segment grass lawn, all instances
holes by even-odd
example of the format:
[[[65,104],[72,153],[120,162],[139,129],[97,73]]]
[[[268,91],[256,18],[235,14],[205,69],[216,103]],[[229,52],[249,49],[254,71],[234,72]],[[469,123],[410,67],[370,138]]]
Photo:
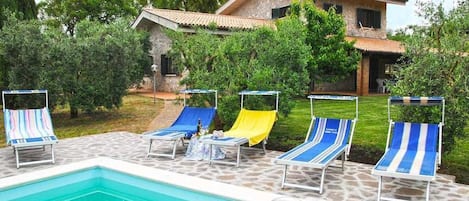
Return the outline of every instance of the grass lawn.
[[[387,96],[369,96],[367,97],[359,97],[359,116],[353,141],[353,144],[364,145],[375,148],[384,150],[388,126],[387,113]],[[297,104],[288,117],[281,116],[273,129],[269,140],[269,144],[276,149],[283,150],[287,150],[295,146],[304,141],[311,120],[310,113],[310,102],[307,98],[295,100]],[[316,116],[339,118],[354,118],[355,110],[355,102],[351,101],[328,101],[316,100],[314,103],[314,112]],[[276,143],[281,141],[281,145]]]
[[[137,95],[129,95],[124,97],[122,106],[120,109],[108,111],[102,111],[88,114],[84,113],[80,113],[78,118],[71,119],[68,108],[58,108],[52,113],[52,117],[54,126],[54,130],[58,138],[62,139],[70,137],[76,137],[101,133],[116,131],[127,131],[135,133],[140,133],[146,130],[151,121],[153,120],[162,109],[164,103],[161,101],[157,101],[155,105],[152,98],[145,97]],[[0,137],[0,147],[6,146],[4,133]],[[0,129],[4,132],[3,124],[0,124]],[[3,114],[0,117],[2,123],[3,121]]]

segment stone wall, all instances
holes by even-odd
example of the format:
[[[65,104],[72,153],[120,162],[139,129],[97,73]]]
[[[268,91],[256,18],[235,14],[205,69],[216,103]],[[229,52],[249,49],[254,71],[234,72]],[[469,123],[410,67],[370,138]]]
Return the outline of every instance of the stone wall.
[[[272,9],[274,8],[278,8],[290,5],[291,0],[248,0],[232,13],[229,15],[241,16],[264,19],[271,19],[272,17]]]
[[[161,55],[166,54],[171,47],[171,41],[165,34],[163,30],[164,28],[156,24],[154,24],[147,28],[150,34],[150,40],[152,47],[150,53],[153,58],[153,63],[158,65],[158,71],[156,75],[156,80],[157,84],[156,85],[157,91],[170,92],[175,92],[181,90],[181,88],[179,85],[179,81],[181,80],[181,76],[171,75],[162,76],[161,71]],[[153,86],[151,82],[151,90]],[[147,83],[145,87],[149,86]],[[153,81],[153,75],[151,79]]]
[[[316,4],[319,8],[323,8],[323,3],[332,3],[338,5],[342,5],[343,11],[342,16],[343,14],[346,24],[347,35],[352,36],[365,37],[385,39],[386,37],[386,3],[373,0],[356,0],[352,1],[346,0],[316,0]],[[361,28],[357,26],[357,8],[360,8],[381,11],[381,28],[377,29],[371,28]]]
[[[386,3],[373,0],[356,0],[352,1],[348,0],[316,0],[316,6],[322,9],[324,3],[331,3],[339,5],[342,5],[343,11],[343,15],[347,25],[347,35],[354,36],[375,38],[386,39]],[[239,8],[229,15],[250,17],[252,18],[271,19],[272,15],[272,9],[286,6],[290,4],[292,0],[250,0],[241,5]],[[367,28],[361,28],[357,26],[357,8],[361,8],[381,11],[381,29]]]

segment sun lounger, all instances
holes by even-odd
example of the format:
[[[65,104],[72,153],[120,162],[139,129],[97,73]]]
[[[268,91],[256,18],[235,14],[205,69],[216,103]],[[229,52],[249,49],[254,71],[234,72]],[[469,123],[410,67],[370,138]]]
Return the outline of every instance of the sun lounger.
[[[309,130],[304,143],[301,144],[276,158],[274,162],[277,164],[284,166],[282,181],[282,187],[287,186],[319,191],[320,195],[322,193],[326,170],[333,161],[342,155],[342,170],[344,167],[344,161],[348,155],[356,121],[358,117],[358,97],[342,96],[309,96],[311,103],[311,108],[312,118]],[[312,99],[341,100],[356,100],[356,114],[355,119],[339,119],[314,117]],[[299,166],[320,169],[322,170],[319,188],[300,184],[289,183],[286,181],[288,166]]]
[[[13,147],[15,153],[17,168],[21,166],[45,163],[55,163],[54,149],[53,146],[58,140],[54,133],[51,119],[48,108],[48,95],[46,90],[18,90],[14,91],[2,91],[3,105],[4,121],[7,144]],[[20,95],[23,94],[45,94],[45,107],[36,109],[6,109],[5,95]],[[50,145],[51,153],[51,159],[26,162],[21,162],[19,155],[20,155],[19,151],[27,149],[38,148],[45,149],[45,145]]]
[[[427,181],[426,200],[428,201],[430,194],[430,182],[435,180],[437,167],[441,162],[441,150],[442,128],[444,124],[444,99],[441,97],[390,97],[388,101],[388,106],[389,128],[386,151],[373,169],[371,174],[379,176],[378,196],[378,200],[386,200],[390,199],[381,196],[382,186],[382,177],[389,177],[423,181]],[[423,123],[399,122],[395,122],[391,119],[390,108],[391,104],[408,105],[442,105],[442,117],[441,122],[437,124]]]
[[[249,142],[249,146],[253,146],[261,143],[265,154],[265,146],[270,132],[277,118],[278,104],[278,97],[280,92],[276,91],[243,91],[239,93],[241,96],[241,110],[232,128],[224,133],[224,137],[213,139],[204,139],[203,143],[211,145],[237,147],[237,158],[236,163],[218,160],[212,160],[210,157],[209,164],[216,163],[229,164],[233,164],[239,167],[240,161],[241,145]],[[275,95],[276,97],[275,110],[262,111],[260,110],[249,110],[244,108],[244,95]]]
[[[162,129],[146,132],[142,134],[143,138],[149,140],[149,145],[147,153],[147,157],[152,155],[159,156],[165,156],[170,157],[174,160],[177,144],[180,140],[183,144],[183,138],[191,138],[193,134],[197,132],[198,121],[200,120],[202,125],[203,129],[208,129],[212,122],[216,114],[216,105],[213,107],[204,108],[200,107],[192,107],[186,106],[186,101],[184,98],[184,104],[185,106],[175,121],[170,127]],[[152,144],[154,140],[163,141],[169,141],[173,143],[172,146],[173,147],[172,154],[156,153],[152,153]],[[184,90],[180,92],[186,94],[197,93],[214,93],[216,98],[217,91],[213,90],[208,90],[193,89],[189,90]],[[217,102],[215,97],[215,104]]]

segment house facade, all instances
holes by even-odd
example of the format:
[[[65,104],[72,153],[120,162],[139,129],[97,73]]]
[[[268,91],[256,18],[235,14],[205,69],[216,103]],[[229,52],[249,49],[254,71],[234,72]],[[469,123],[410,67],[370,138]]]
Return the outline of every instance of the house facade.
[[[167,55],[171,42],[164,32],[165,28],[191,33],[195,32],[192,26],[207,27],[214,21],[218,28],[213,34],[230,34],[230,29],[251,29],[261,26],[273,26],[273,20],[286,16],[292,0],[230,0],[217,10],[215,14],[176,11],[150,8],[144,9],[132,26],[149,31],[151,35],[152,48],[151,53],[154,64],[158,65],[156,76],[157,90],[174,92],[182,88],[179,84],[182,75],[177,74]],[[362,95],[367,95],[371,92],[377,92],[380,88],[379,80],[389,79],[392,72],[392,66],[405,50],[398,41],[386,40],[386,12],[387,4],[405,4],[407,0],[316,0],[315,5],[320,8],[327,9],[334,6],[337,13],[343,15],[346,24],[347,36],[346,40],[355,41],[355,48],[361,51],[362,57],[355,72],[346,79],[336,83],[313,83],[312,90],[321,92],[346,91]]]
[[[335,7],[337,13],[342,15],[346,23],[346,31],[348,41],[355,41],[354,47],[361,51],[362,57],[355,72],[345,79],[336,83],[313,83],[312,87],[314,91],[323,92],[345,91],[355,93],[358,95],[367,95],[371,92],[384,92],[380,89],[383,80],[391,78],[392,70],[392,66],[405,50],[398,41],[386,40],[386,18],[387,4],[405,4],[408,0],[316,0],[314,5],[327,11],[331,7]],[[230,0],[217,10],[215,14],[226,15],[230,15],[273,20],[285,16],[292,0]]]
[[[208,27],[216,23],[217,29],[209,32],[218,35],[226,35],[231,34],[230,30],[235,29],[240,30],[253,29],[264,26],[274,26],[271,20],[245,18],[247,17],[221,15],[173,10],[149,8],[144,8],[132,25],[133,28],[147,30],[150,34],[150,41],[152,45],[150,52],[155,67],[154,76],[144,77],[144,84],[143,88],[152,89],[155,81],[156,91],[173,92],[178,92],[186,87],[180,86],[179,82],[185,74],[178,72],[176,66],[173,65],[171,60],[168,56],[168,52],[171,47],[171,39],[165,34],[165,29],[179,31],[190,34],[196,32],[195,27]]]

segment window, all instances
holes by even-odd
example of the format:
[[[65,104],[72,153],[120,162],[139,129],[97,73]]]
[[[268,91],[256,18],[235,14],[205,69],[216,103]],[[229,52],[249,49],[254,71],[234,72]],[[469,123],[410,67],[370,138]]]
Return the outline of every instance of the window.
[[[335,7],[335,10],[336,14],[342,14],[342,5],[338,5],[329,3],[324,3],[323,5],[323,9],[327,11],[332,7]]]
[[[357,11],[357,26],[361,28],[362,27],[379,28],[377,29],[381,28],[381,12],[379,11],[372,10],[366,9],[362,9],[358,8]]]
[[[169,74],[172,75],[176,75],[177,73],[177,72],[174,66],[173,68],[171,57],[170,59],[167,55],[163,54],[162,56],[161,54],[161,74],[164,76]]]
[[[285,17],[287,15],[290,8],[290,5],[287,6],[278,8],[276,8],[272,9],[272,19],[275,19]]]

